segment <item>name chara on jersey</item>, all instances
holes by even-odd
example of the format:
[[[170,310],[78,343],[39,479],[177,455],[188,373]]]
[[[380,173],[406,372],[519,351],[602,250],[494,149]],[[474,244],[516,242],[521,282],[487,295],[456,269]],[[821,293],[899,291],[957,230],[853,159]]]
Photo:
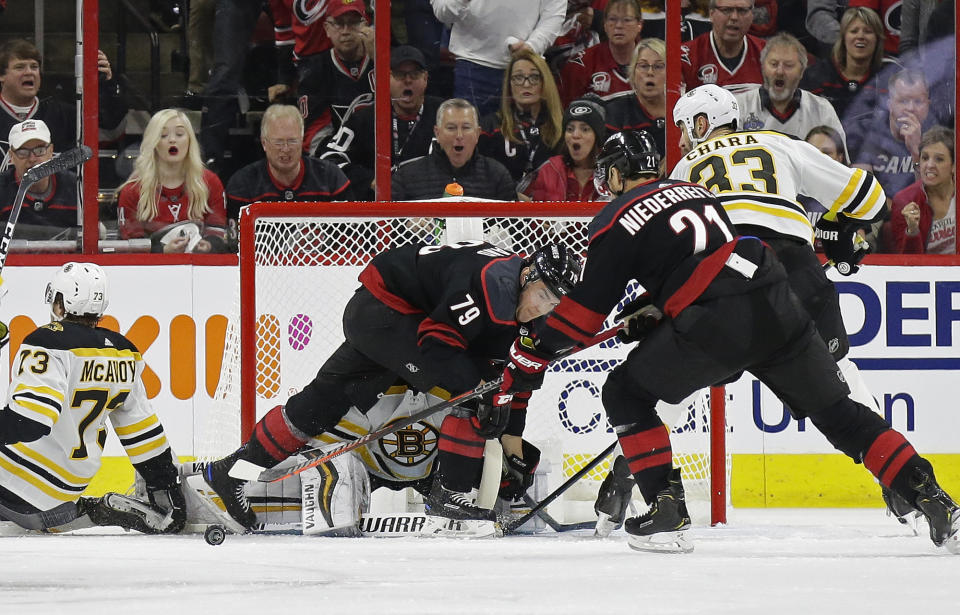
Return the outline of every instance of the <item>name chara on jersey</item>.
[[[637,202],[624,211],[617,222],[632,236],[639,232],[647,221],[655,214],[670,207],[675,204],[694,199],[703,198],[714,198],[714,194],[706,189],[698,186],[688,185],[676,185],[663,189]]]
[[[753,144],[758,144],[758,140],[752,134],[734,134],[710,139],[689,152],[685,157],[687,160],[692,161],[701,155],[705,155],[722,148],[727,147],[738,147]]]

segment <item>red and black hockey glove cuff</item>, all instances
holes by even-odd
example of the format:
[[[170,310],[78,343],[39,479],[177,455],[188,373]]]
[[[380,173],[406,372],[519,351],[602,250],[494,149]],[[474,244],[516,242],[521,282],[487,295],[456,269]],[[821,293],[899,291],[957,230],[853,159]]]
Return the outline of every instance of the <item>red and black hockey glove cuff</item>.
[[[540,354],[535,347],[531,338],[521,337],[514,342],[509,351],[509,360],[503,372],[503,381],[499,391],[493,401],[498,405],[505,405],[511,402],[514,393],[538,390],[542,385],[545,373],[550,360]]]
[[[525,440],[522,443],[522,459],[515,455],[511,455],[505,459],[504,470],[498,496],[509,501],[520,499],[533,483],[535,471],[541,458],[541,450]]]

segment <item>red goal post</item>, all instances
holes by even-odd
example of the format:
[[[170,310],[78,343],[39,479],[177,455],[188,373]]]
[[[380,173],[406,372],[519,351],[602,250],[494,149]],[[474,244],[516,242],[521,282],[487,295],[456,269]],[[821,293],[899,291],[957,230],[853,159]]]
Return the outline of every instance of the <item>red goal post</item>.
[[[237,394],[226,389],[239,388],[240,438],[248,437],[257,418],[308,383],[327,356],[342,342],[341,318],[343,305],[358,285],[357,275],[373,256],[389,248],[413,242],[438,243],[483,239],[524,256],[550,241],[562,240],[581,255],[586,253],[587,223],[603,204],[593,203],[428,202],[257,203],[242,210],[240,218],[240,265],[239,338],[233,351],[228,340],[217,398]],[[551,365],[543,389],[532,398],[525,436],[536,442],[553,468],[561,470],[557,483],[581,467],[615,438],[604,417],[599,395],[606,373],[626,356],[628,349],[615,339]],[[671,431],[676,463],[682,468],[689,498],[709,505],[699,518],[715,524],[725,522],[729,460],[726,450],[722,388],[713,395],[698,394],[678,405],[658,409]],[[609,467],[609,460],[590,473],[583,499],[590,499]],[[613,326],[611,316],[603,327]]]

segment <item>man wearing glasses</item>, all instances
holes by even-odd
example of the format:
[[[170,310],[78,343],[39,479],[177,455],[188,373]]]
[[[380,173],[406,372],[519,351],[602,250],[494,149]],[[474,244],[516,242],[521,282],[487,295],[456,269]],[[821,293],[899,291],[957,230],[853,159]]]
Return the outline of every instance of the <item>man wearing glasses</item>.
[[[572,56],[563,67],[561,74],[560,93],[564,106],[590,92],[601,97],[633,89],[627,67],[631,62],[635,46],[639,39],[643,25],[642,10],[638,0],[610,0],[605,10],[603,24],[608,41],[588,48]]]
[[[261,125],[261,143],[267,159],[254,162],[238,170],[230,179],[226,188],[227,195],[228,241],[236,240],[236,226],[240,208],[255,202],[278,201],[297,201],[324,202],[348,200],[350,196],[350,181],[334,163],[302,155],[304,128],[303,119],[298,109],[290,105],[272,105],[265,111]]]
[[[15,235],[19,239],[51,239],[66,232],[73,232],[73,238],[79,229],[78,223],[76,177],[73,171],[66,170],[44,178],[31,186],[26,194],[19,217]],[[0,222],[6,222],[9,217],[23,174],[29,169],[54,157],[50,130],[42,120],[26,120],[13,126],[8,134],[10,167],[0,175]]]
[[[703,84],[714,84],[729,89],[735,93],[741,90],[735,86],[743,84],[761,84],[763,80],[761,68],[760,53],[764,45],[764,40],[747,33],[753,22],[753,10],[754,0],[710,0],[709,9],[712,30],[681,46],[682,73],[687,92]]]

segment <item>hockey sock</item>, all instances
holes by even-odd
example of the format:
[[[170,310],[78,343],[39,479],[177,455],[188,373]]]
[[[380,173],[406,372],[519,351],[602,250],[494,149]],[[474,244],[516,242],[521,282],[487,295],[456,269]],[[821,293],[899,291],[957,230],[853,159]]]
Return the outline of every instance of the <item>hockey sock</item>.
[[[469,419],[447,415],[441,426],[438,457],[442,486],[453,491],[466,492],[472,489],[482,469],[483,453],[485,440],[477,434]]]
[[[672,450],[667,429],[662,423],[657,427],[647,428],[640,424],[617,427],[619,443],[629,467],[635,478],[641,493],[648,504],[654,501],[658,492],[666,486],[669,473],[672,467]]]
[[[898,432],[892,429],[888,429],[879,435],[869,447],[863,459],[864,466],[875,476],[882,485],[902,494],[911,492],[908,481],[914,467],[923,466],[929,467],[929,463],[918,455],[910,443]]]
[[[278,405],[270,410],[256,425],[241,457],[246,460],[265,467],[272,467],[290,456],[302,447],[308,438],[293,427],[286,418],[283,406]]]

